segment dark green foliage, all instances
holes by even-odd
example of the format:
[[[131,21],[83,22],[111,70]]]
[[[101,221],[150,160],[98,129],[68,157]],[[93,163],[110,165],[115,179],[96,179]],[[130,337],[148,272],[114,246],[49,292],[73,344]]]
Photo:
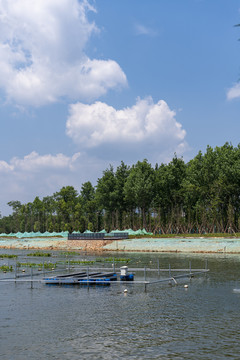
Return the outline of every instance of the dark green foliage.
[[[36,252],[27,254],[27,256],[36,257],[50,257],[53,255],[50,253],[46,253],[38,251]]]
[[[132,209],[133,212],[137,208],[141,217],[141,221],[139,225],[140,228],[147,228],[146,218],[146,214],[150,209],[153,202],[154,196],[155,173],[150,164],[149,164],[146,159],[142,162],[138,161],[137,164],[132,167],[128,177],[125,184],[124,191],[126,201]]]
[[[97,222],[98,214],[95,194],[95,190],[90,181],[87,182],[82,184],[82,185],[79,198],[79,202],[76,206],[76,210],[75,215],[77,223],[76,222],[75,228],[79,230],[80,232],[84,232],[86,229],[91,231],[95,231],[98,230],[98,226]]]
[[[104,171],[95,188],[89,182],[83,183],[79,192],[71,186],[64,187],[58,192],[41,200],[37,196],[32,203],[22,204],[18,201],[11,201],[7,204],[12,207],[13,212],[9,216],[0,218],[0,233],[32,231],[76,231],[83,232],[87,229],[93,231],[100,231],[103,227],[107,231],[130,228],[136,229],[143,228],[157,235],[174,235],[183,233],[187,234],[226,233],[232,235],[240,231],[240,145],[234,148],[231,144],[227,143],[220,147],[212,148],[208,146],[205,153],[199,152],[193,159],[186,163],[175,155],[173,159],[167,164],[156,165],[154,169],[146,159],[138,162],[130,168],[122,162],[115,171],[112,165]]]
[[[0,271],[7,272],[12,272],[13,271],[13,267],[12,266],[2,265],[4,266],[0,266]]]
[[[18,262],[17,265],[18,268],[24,267],[28,267],[32,268],[30,267],[36,268],[34,267],[42,268],[44,266],[45,269],[52,269],[56,267],[56,264],[51,263],[47,262],[41,263],[28,263]]]
[[[0,258],[17,258],[17,255],[13,255],[12,253],[12,255],[8,254],[0,254]]]

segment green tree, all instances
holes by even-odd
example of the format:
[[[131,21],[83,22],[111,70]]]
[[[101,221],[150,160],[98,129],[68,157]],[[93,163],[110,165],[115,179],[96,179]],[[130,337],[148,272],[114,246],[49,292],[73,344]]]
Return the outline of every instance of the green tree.
[[[160,227],[163,232],[180,232],[184,224],[183,215],[183,202],[184,200],[183,183],[186,176],[186,166],[182,158],[179,158],[175,155],[171,162],[167,165],[163,164],[159,167],[157,166],[155,170],[156,177],[155,182],[155,193],[154,204],[158,211],[158,216]]]
[[[141,227],[147,228],[146,218],[146,214],[150,209],[153,200],[154,194],[154,185],[155,175],[154,170],[151,166],[146,159],[141,162],[138,160],[137,164],[132,166],[124,187],[125,200],[130,207],[136,207],[140,211],[141,217]]]
[[[111,164],[108,170],[103,171],[103,176],[98,181],[96,189],[96,199],[99,209],[103,211],[104,215],[104,226],[109,230],[114,229],[116,222],[116,210],[117,206],[116,201],[116,180],[113,167]]]
[[[50,232],[53,232],[56,221],[56,202],[53,196],[45,196],[42,201],[43,205],[44,213],[43,221],[45,226],[45,229]]]
[[[75,190],[73,186],[65,186],[67,187],[62,187],[62,189],[58,192],[54,194],[54,198],[56,202],[56,208],[58,220],[59,225],[62,231],[72,231],[72,230],[74,226],[74,217],[75,207],[78,201],[78,194],[76,190]]]
[[[122,229],[123,225],[123,216],[124,212],[126,214],[128,209],[127,208],[127,204],[124,193],[124,188],[128,177],[130,172],[130,170],[129,166],[125,165],[123,161],[121,161],[121,165],[117,167],[117,169],[115,175],[116,184],[115,189],[116,204],[117,210],[117,220],[116,224],[117,228],[118,228]]]
[[[95,196],[95,190],[90,181],[83,183],[81,189],[79,198],[78,211],[78,217],[82,231],[86,230],[87,229],[93,231],[94,229],[94,231],[98,230],[98,226],[97,219],[98,219],[97,212],[97,206]]]
[[[34,231],[36,232],[41,231],[39,232],[44,232],[43,216],[44,212],[44,206],[42,202],[39,198],[38,195],[34,200],[32,204],[32,207],[34,219]]]
[[[11,232],[17,232],[20,226],[20,217],[19,217],[21,206],[21,202],[16,200],[17,201],[11,201],[7,203],[11,208],[12,206],[12,210],[13,212],[12,217],[13,221],[11,223]]]

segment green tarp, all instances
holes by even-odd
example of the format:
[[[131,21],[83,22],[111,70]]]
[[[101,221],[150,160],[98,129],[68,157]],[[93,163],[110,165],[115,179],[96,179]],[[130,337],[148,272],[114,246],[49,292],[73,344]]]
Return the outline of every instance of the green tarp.
[[[56,232],[49,232],[47,231],[43,233],[39,232],[27,232],[21,233],[21,232],[6,234],[4,233],[0,234],[0,237],[15,237],[20,239],[25,238],[34,238],[45,237],[43,238],[50,237],[67,237],[68,235],[68,231]],[[141,235],[153,235],[153,233],[149,232],[148,232],[144,229],[135,231],[131,229],[121,230],[116,229],[118,230],[114,230],[109,234],[118,233],[127,233],[134,236]],[[87,230],[83,233],[94,233],[89,230]],[[101,233],[106,233],[105,229],[104,229],[99,232]],[[78,233],[78,231],[73,231],[73,233]]]

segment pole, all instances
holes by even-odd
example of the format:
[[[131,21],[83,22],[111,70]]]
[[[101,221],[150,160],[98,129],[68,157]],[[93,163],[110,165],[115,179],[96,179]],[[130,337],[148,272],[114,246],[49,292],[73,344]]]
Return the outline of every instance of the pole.
[[[171,273],[171,266],[169,263],[169,276],[170,280],[169,281],[169,285],[171,285],[172,284],[171,279],[172,278]]]
[[[33,281],[32,283],[33,277],[33,269],[31,265],[31,290],[33,287]]]
[[[16,284],[17,272],[17,261],[15,264],[15,282]]]
[[[144,267],[144,280],[145,284],[144,289],[146,293],[147,288],[146,279],[146,267]]]
[[[89,267],[87,267],[87,285],[89,291]]]
[[[157,259],[158,269],[158,277],[160,274],[160,270],[159,259]]]

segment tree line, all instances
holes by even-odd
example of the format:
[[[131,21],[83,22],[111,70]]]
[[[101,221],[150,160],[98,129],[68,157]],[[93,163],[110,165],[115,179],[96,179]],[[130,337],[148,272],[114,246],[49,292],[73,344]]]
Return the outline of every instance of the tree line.
[[[131,228],[135,230],[141,228],[157,233],[165,234],[231,232],[239,232],[240,228],[240,145],[234,147],[226,142],[222,147],[213,148],[208,145],[204,154],[200,151],[193,159],[186,163],[180,158],[175,155],[169,163],[152,166],[147,160],[139,161],[130,167],[123,162],[114,170],[113,165],[103,171],[102,177],[98,179],[96,187],[92,185],[90,181],[83,183],[79,192],[72,186],[63,187],[51,196],[45,196],[42,200],[37,196],[34,201],[23,204],[17,200],[8,202],[13,214],[0,218],[0,233],[41,231],[42,232],[77,231],[83,232],[87,229],[93,231],[123,229]]]

